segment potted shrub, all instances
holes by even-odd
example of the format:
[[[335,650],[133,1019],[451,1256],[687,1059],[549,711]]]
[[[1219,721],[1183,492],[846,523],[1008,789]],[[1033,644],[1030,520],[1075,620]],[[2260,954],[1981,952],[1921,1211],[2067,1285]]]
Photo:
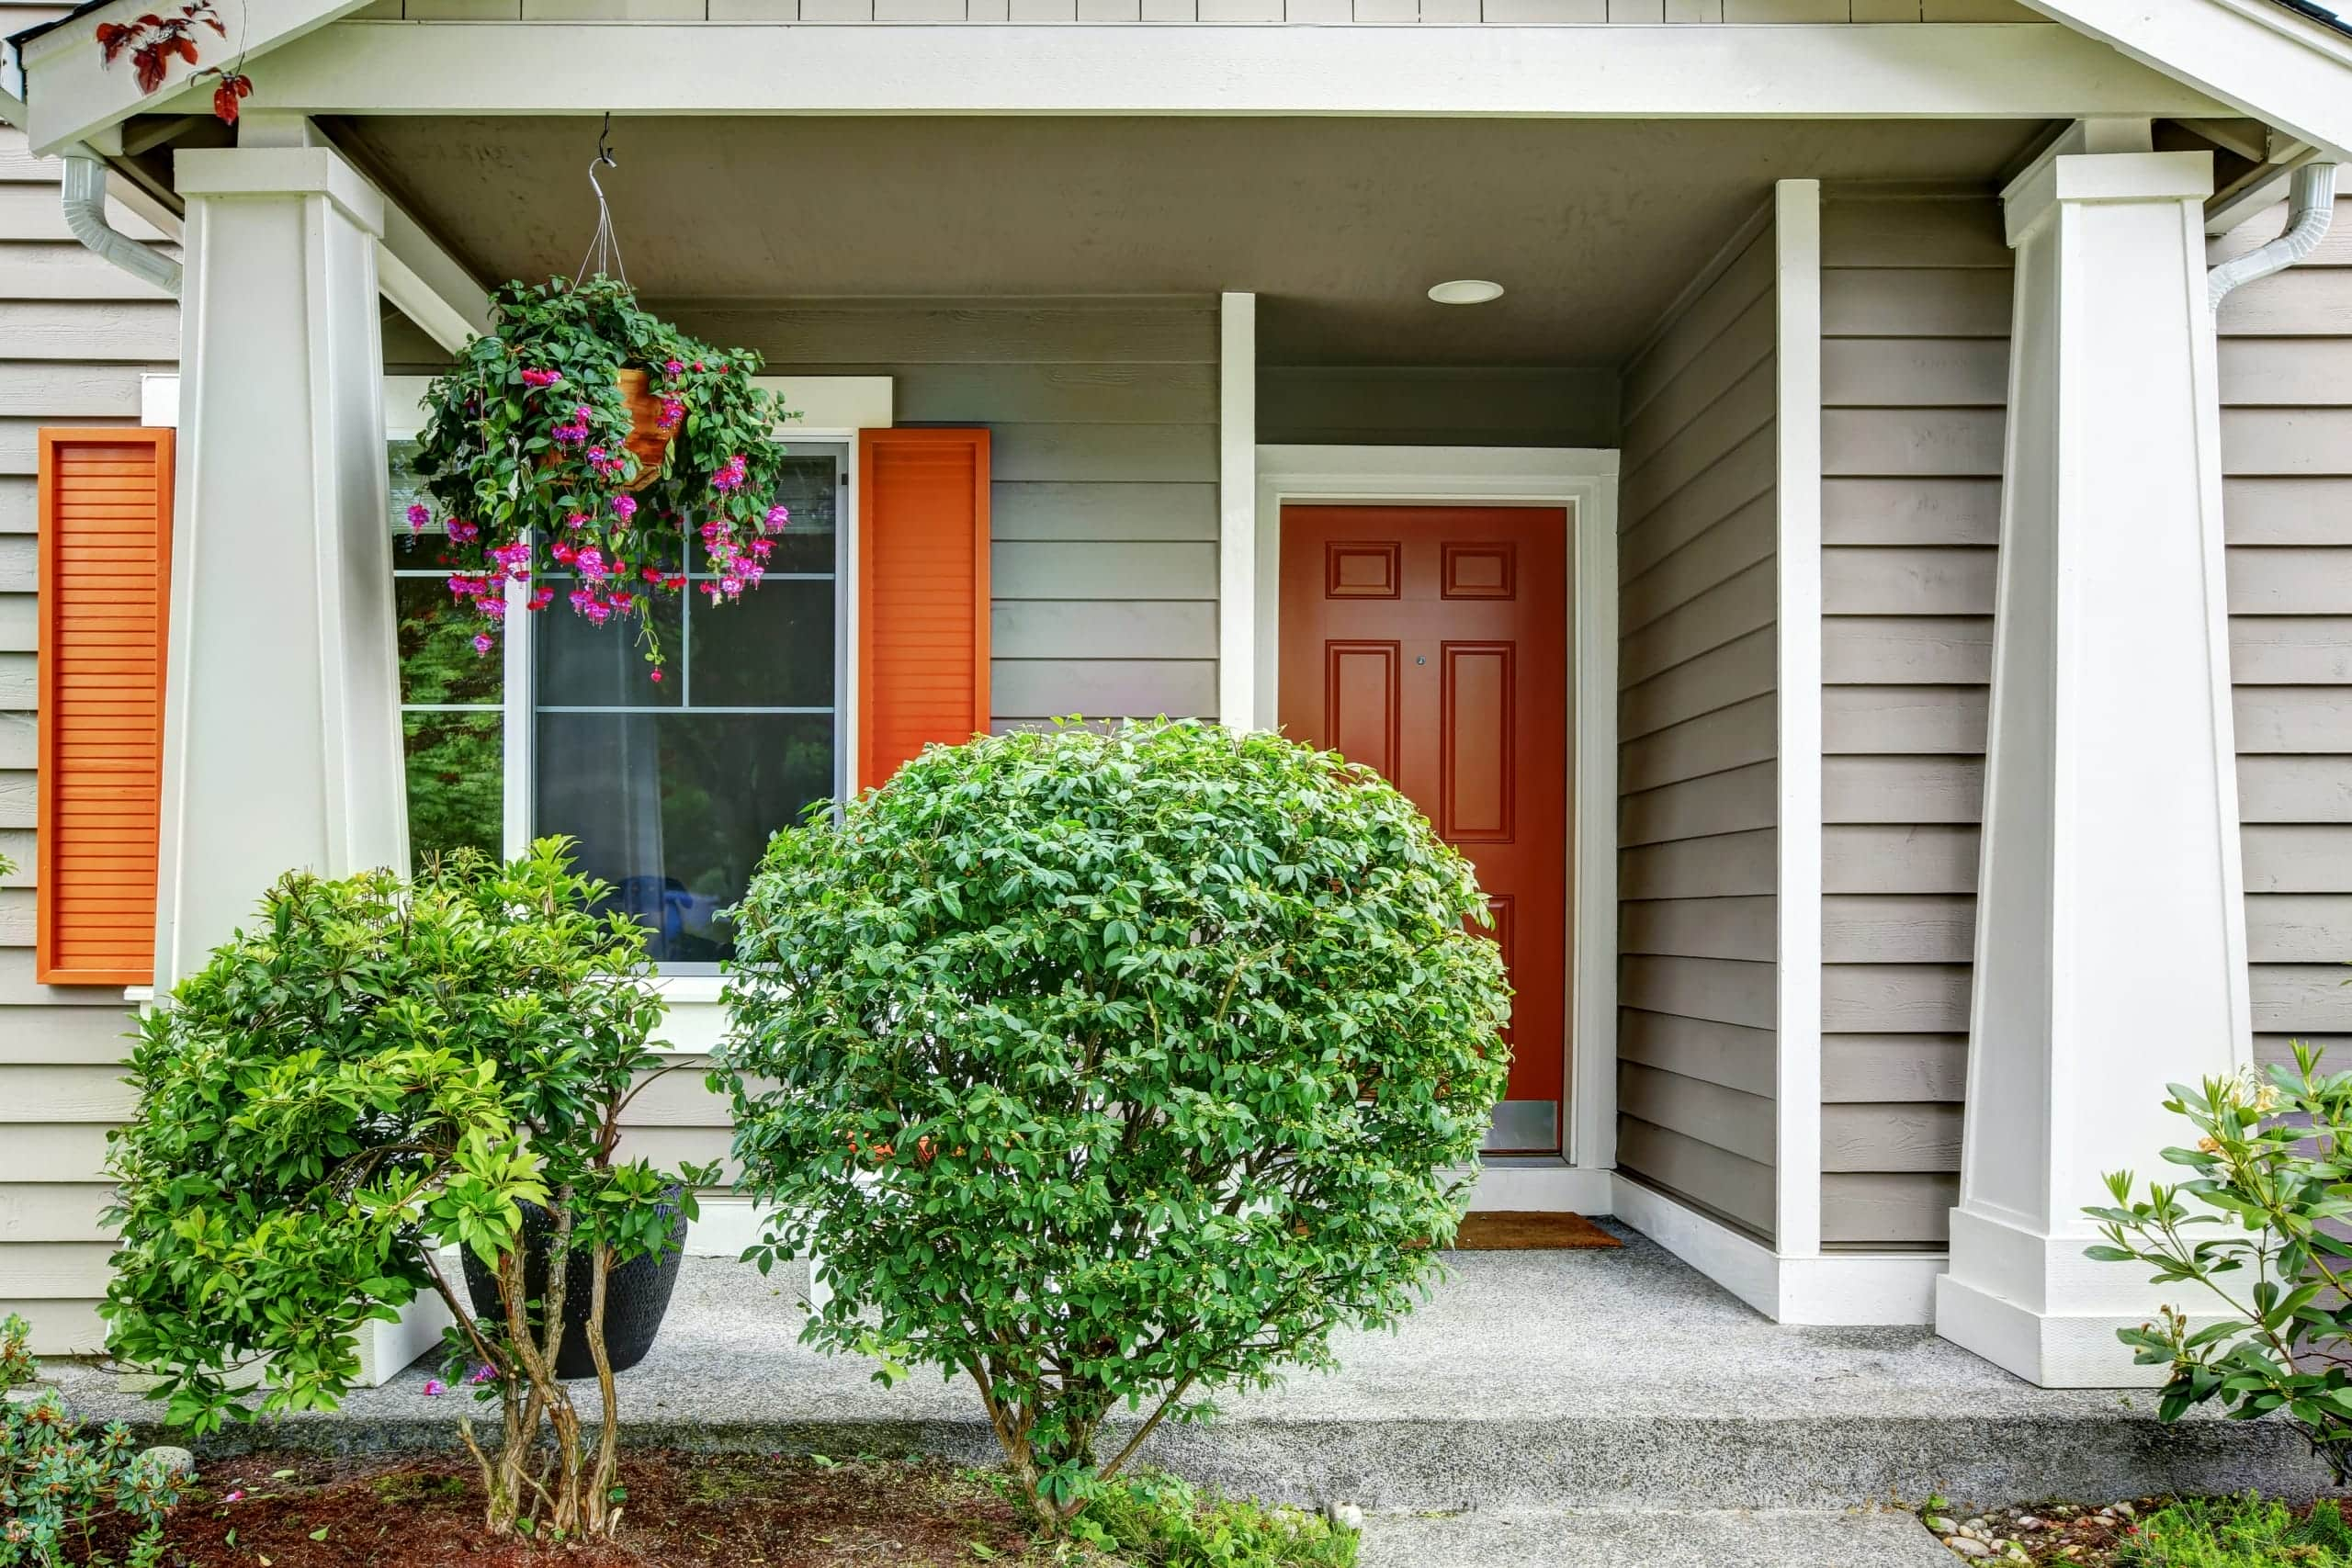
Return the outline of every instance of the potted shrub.
[[[812,1313],[806,1337],[831,1349],[872,1349],[969,1377],[1012,1474],[1048,1534],[1063,1534],[1164,1418],[1197,1414],[1216,1389],[1266,1385],[1284,1364],[1327,1365],[1335,1327],[1393,1322],[1436,1276],[1506,1067],[1507,986],[1470,866],[1373,772],[1268,734],[1166,723],[1009,735],[926,750],[879,789],[775,839],[741,905],[719,1082],[733,1093],[744,1184],[779,1216],[752,1256],[762,1266],[812,1248],[831,1298]],[[1123,1404],[1145,1412],[1137,1427],[1106,1445],[1103,1423]]]
[[[448,536],[451,592],[481,615],[475,649],[488,653],[509,610],[509,584],[527,610],[544,610],[559,597],[591,622],[633,624],[656,682],[666,658],[645,606],[651,595],[684,592],[690,568],[709,573],[699,588],[716,604],[757,585],[789,511],[775,502],[782,456],[773,432],[788,415],[777,396],[752,384],[763,362],[757,353],[702,344],[641,307],[628,284],[602,276],[505,285],[492,296],[492,333],[471,342],[456,366],[433,382],[414,467],[431,501],[408,509],[412,528],[439,527]]]
[[[107,1216],[122,1238],[104,1313],[113,1355],[157,1373],[168,1420],[209,1432],[229,1419],[333,1406],[358,1375],[357,1333],[430,1291],[452,1312],[449,1349],[477,1397],[498,1406],[500,1432],[487,1448],[461,1413],[459,1434],[481,1471],[491,1532],[599,1536],[616,1521],[617,1405],[605,1319],[616,1269],[662,1268],[714,1168],[669,1170],[616,1157],[621,1111],[659,1066],[647,1043],[664,1007],[643,985],[643,930],[624,915],[590,912],[606,889],[570,872],[566,840],[548,838],[503,867],[466,851],[427,866],[412,884],[385,870],[332,881],[293,872],[268,891],[253,923],[143,1021],[130,1063],[138,1108],[110,1142],[117,1201]],[[592,1454],[559,1365],[575,1322],[597,1379],[603,1424]],[[495,1280],[496,1314],[472,1311],[435,1257],[446,1246],[459,1246]],[[544,1287],[532,1279],[526,1210],[536,1204],[548,1218]],[[572,1302],[573,1257],[585,1255],[586,1312]],[[239,1372],[258,1362],[258,1389],[241,1389]]]

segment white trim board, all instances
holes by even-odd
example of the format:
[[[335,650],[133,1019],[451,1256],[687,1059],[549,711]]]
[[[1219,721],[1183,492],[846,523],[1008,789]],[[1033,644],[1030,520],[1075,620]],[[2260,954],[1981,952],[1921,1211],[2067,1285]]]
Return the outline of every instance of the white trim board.
[[[1758,1240],[1619,1172],[1611,1178],[1613,1214],[1776,1322],[1820,1325],[1928,1325],[1933,1321],[1936,1278],[1948,1262],[1942,1253],[1842,1253],[1803,1258],[1781,1257]]]
[[[1774,250],[1777,725],[1776,1054],[1774,1175],[1776,1248],[1783,1258],[1812,1257],[1821,1250],[1822,1134],[1821,1087],[1822,965],[1822,502],[1821,193],[1818,180],[1780,180],[1775,188],[1771,232]]]
[[[1471,502],[1564,508],[1570,531],[1572,628],[1569,639],[1572,768],[1569,1070],[1564,1130],[1570,1169],[1602,1172],[1614,1166],[1616,1108],[1617,453],[1610,449],[1267,446],[1256,447],[1256,505],[1244,513],[1226,513],[1226,557],[1247,556],[1251,569],[1220,574],[1221,701],[1233,705],[1225,721],[1277,728],[1280,515],[1285,502]]]
[[[2210,118],[2233,112],[2214,98],[2073,30],[2040,24],[1875,27],[1849,25],[1316,28],[1238,25],[787,25],[705,22],[562,23],[345,21],[272,52],[265,80],[271,103],[284,112],[315,114],[989,114],[1247,115],[1295,113],[1623,118],[2070,118],[2100,113]],[[201,113],[203,94],[184,94],[169,108]]]

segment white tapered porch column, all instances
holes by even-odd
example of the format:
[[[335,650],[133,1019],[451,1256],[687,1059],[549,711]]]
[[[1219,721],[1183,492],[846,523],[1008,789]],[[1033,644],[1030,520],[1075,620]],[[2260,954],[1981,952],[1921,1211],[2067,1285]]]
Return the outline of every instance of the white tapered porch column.
[[[331,148],[243,147],[180,152],[175,181],[187,202],[177,491],[170,615],[156,970],[158,990],[198,969],[280,872],[300,865],[331,874],[407,862],[404,792],[393,630],[375,242],[384,224],[381,196]]]
[[[2212,190],[2209,155],[2151,152],[2145,125],[2079,125],[2004,193],[2018,271],[1961,1195],[1936,1308],[1939,1333],[2044,1386],[2110,1386],[2159,1381],[2132,1364],[2113,1331],[2151,1319],[2160,1300],[2208,1307],[2145,1284],[2145,1269],[2086,1262],[2085,1204],[2105,1201],[2101,1172],[2177,1175],[2158,1156],[2183,1130],[2159,1109],[2165,1084],[2232,1071],[2251,1055],[2245,941],[2227,657],[2214,337],[2206,300],[2201,201]]]

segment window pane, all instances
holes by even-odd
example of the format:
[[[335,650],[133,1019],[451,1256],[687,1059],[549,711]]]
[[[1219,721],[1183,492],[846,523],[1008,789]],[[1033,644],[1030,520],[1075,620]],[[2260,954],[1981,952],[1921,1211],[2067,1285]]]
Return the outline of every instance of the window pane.
[[[787,453],[775,499],[790,510],[790,520],[777,538],[778,547],[768,562],[770,571],[834,571],[841,479],[836,457],[827,453]],[[698,570],[705,564],[698,557],[695,563]]]
[[[471,639],[490,626],[471,604],[456,602],[442,578],[395,578],[394,588],[402,702],[409,705],[499,704],[503,690],[503,660],[498,644],[486,653],[477,651]]]
[[[501,854],[503,837],[503,796],[502,713],[495,709],[478,713],[412,712],[402,714],[412,859],[421,864],[426,855],[469,846],[494,859]]]
[[[740,899],[767,840],[775,829],[797,821],[809,803],[831,798],[834,785],[833,724],[830,716],[541,713],[537,721],[535,834],[567,833],[579,840],[579,870],[615,885],[614,903],[644,921],[652,934],[648,952],[663,962],[716,962],[732,953],[732,937],[716,912]]]
[[[634,618],[596,625],[571,609],[566,597],[573,586],[571,579],[549,578],[557,595],[548,608],[532,615],[530,631],[535,635],[538,704],[543,706],[610,705],[675,707],[682,702],[684,645],[681,633],[681,594],[663,592],[651,594],[649,611],[668,664],[662,682],[654,682],[639,640],[642,629]]]
[[[690,702],[692,706],[780,706],[827,707],[834,705],[835,640],[835,585],[832,580],[770,580],[746,591],[736,603],[713,604],[696,590],[688,615],[692,626]]]

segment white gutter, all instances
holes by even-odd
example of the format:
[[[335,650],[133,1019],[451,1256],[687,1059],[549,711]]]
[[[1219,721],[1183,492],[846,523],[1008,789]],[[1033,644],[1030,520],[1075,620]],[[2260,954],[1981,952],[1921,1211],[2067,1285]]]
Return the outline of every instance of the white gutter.
[[[2295,169],[2287,226],[2280,235],[2254,251],[2211,268],[2209,274],[2209,306],[2217,310],[2226,296],[2236,288],[2284,270],[2311,254],[2327,234],[2333,222],[2337,164],[2316,161]]]
[[[181,288],[182,267],[178,263],[113,228],[106,217],[107,165],[85,143],[73,142],[62,150],[62,207],[68,229],[86,248],[123,270],[176,298]]]

